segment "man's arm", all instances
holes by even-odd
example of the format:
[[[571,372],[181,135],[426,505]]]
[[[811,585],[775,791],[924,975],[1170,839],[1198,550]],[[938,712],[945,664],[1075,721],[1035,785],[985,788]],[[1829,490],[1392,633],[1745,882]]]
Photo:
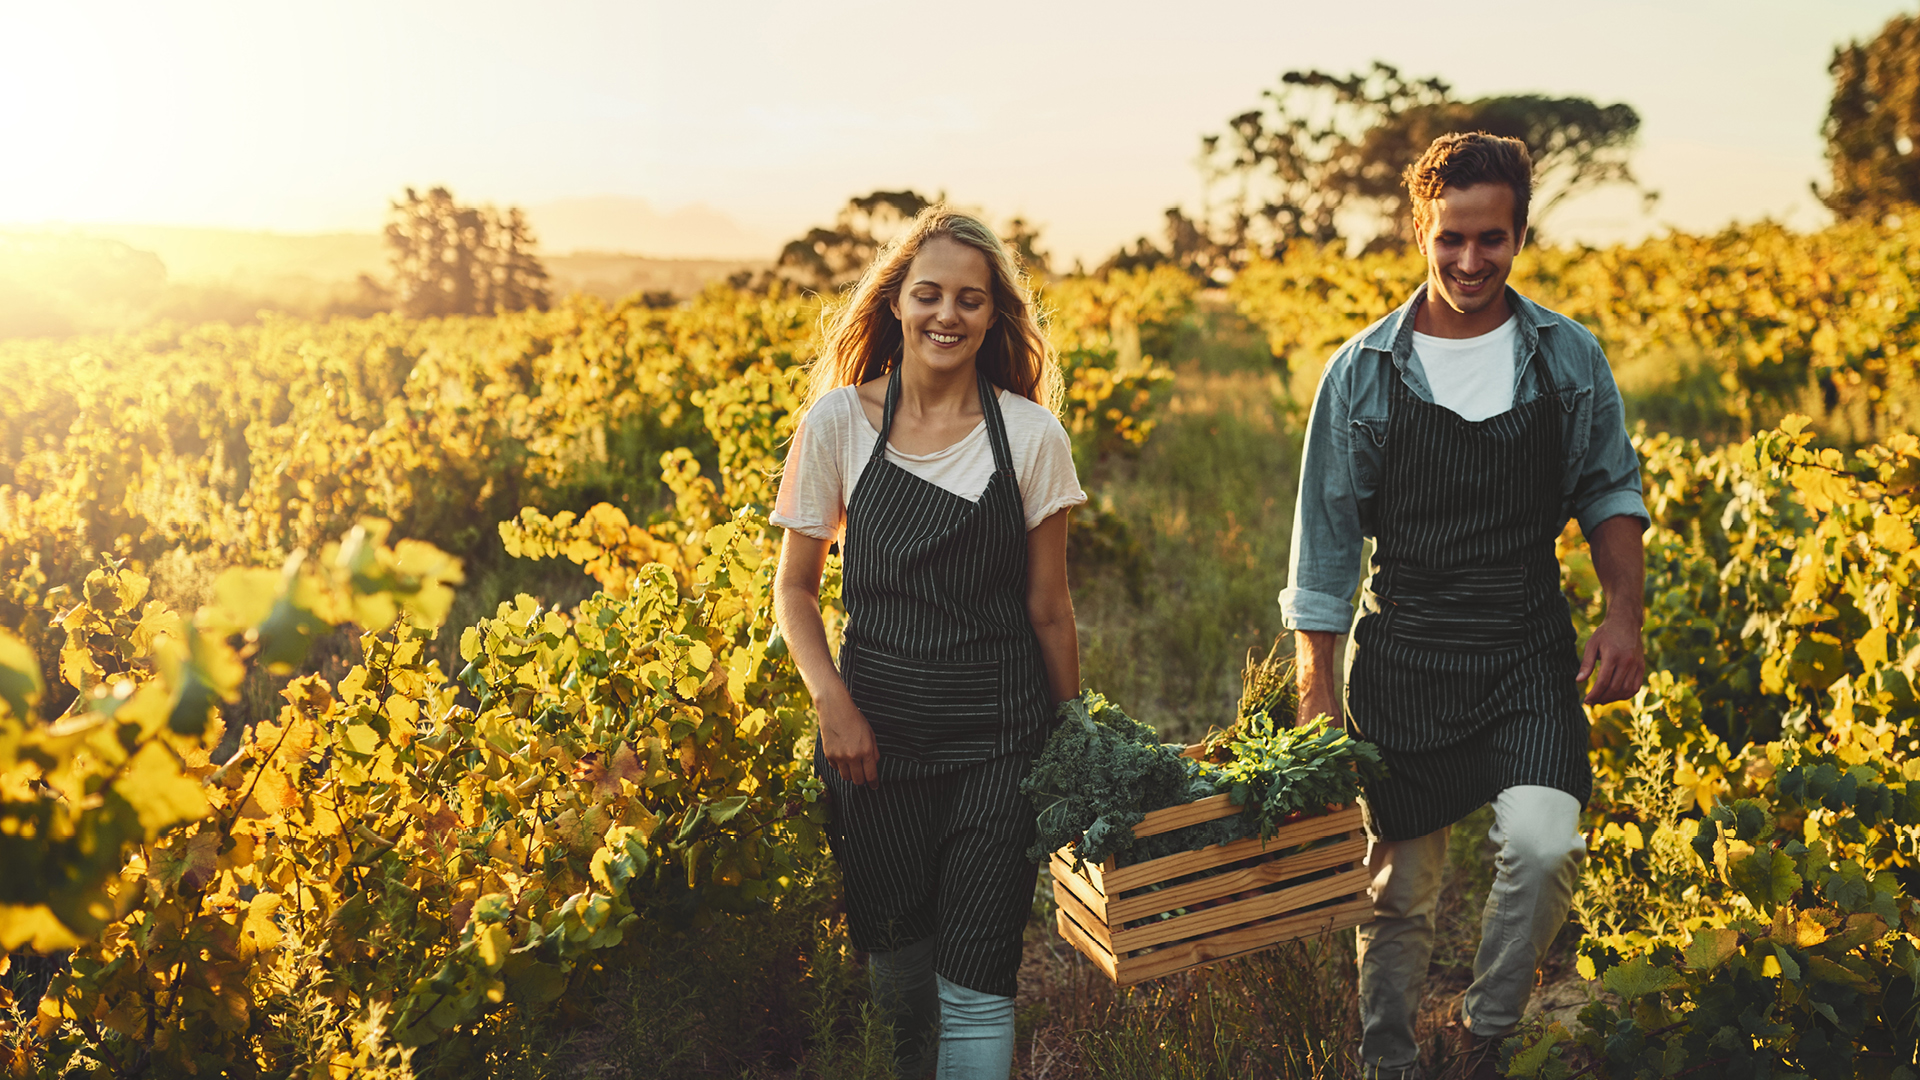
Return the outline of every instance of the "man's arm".
[[[1590,533],[1589,542],[1595,569],[1601,584],[1606,610],[1603,621],[1586,643],[1576,680],[1592,679],[1583,701],[1591,706],[1629,699],[1642,687],[1645,677],[1644,645],[1642,641],[1644,582],[1643,520],[1630,515],[1616,515],[1603,521]]]
[[[1324,715],[1338,723],[1342,715],[1341,705],[1337,699],[1335,670],[1339,635],[1329,631],[1300,630],[1295,632],[1297,675],[1300,698],[1295,725],[1304,724]]]
[[[1280,595],[1284,624],[1295,632],[1297,683],[1301,698],[1296,722],[1304,723],[1323,713],[1338,720],[1343,714],[1336,691],[1337,642],[1352,620],[1351,595],[1359,574],[1362,543],[1358,499],[1351,470],[1350,411],[1335,378],[1341,359],[1337,356],[1321,379],[1308,422],[1290,552],[1289,585]]]

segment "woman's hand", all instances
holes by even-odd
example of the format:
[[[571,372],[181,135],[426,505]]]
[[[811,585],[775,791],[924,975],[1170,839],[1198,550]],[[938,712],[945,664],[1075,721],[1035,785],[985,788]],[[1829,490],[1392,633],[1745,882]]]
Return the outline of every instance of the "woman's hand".
[[[842,778],[853,784],[877,785],[879,755],[871,727],[854,703],[831,657],[819,605],[819,586],[830,542],[789,530],[784,540],[774,588],[775,615],[791,656],[813,698],[820,725],[819,745],[823,755]]]
[[[816,708],[819,715],[819,739],[823,755],[836,772],[850,784],[877,787],[879,754],[871,726],[843,689],[839,694],[816,699]]]

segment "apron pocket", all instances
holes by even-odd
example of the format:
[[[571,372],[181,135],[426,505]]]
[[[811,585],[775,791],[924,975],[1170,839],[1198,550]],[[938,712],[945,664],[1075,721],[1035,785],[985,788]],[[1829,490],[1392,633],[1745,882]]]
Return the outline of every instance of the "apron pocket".
[[[1374,600],[1385,615],[1385,632],[1401,641],[1444,652],[1481,651],[1518,646],[1524,642],[1527,607],[1526,569],[1520,566],[1462,567],[1441,572],[1412,570],[1401,565],[1389,577],[1388,592]]]
[[[854,702],[872,726],[882,755],[895,755],[914,761],[997,740],[1002,726],[1002,673],[999,661],[949,662],[915,660],[861,648],[848,674],[849,690]]]

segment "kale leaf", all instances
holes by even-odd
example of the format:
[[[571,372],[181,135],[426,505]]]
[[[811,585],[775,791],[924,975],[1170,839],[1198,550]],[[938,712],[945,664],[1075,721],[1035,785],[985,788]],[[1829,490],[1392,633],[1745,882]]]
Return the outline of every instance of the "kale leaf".
[[[1298,728],[1276,722],[1266,710],[1243,717],[1214,749],[1232,755],[1223,765],[1186,757],[1182,745],[1161,743],[1153,728],[1131,718],[1100,694],[1089,691],[1059,706],[1063,718],[1021,789],[1035,805],[1037,837],[1027,856],[1038,863],[1071,844],[1076,868],[1084,861],[1132,863],[1257,835],[1268,838],[1290,818],[1318,814],[1353,801],[1362,782],[1383,774],[1376,749],[1318,721]],[[1148,812],[1225,792],[1246,812],[1136,841],[1132,830]]]

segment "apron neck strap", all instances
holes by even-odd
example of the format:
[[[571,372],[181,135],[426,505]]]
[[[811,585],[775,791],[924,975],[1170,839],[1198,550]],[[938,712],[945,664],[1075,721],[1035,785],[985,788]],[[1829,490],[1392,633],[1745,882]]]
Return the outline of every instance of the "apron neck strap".
[[[984,373],[978,373],[977,380],[980,402],[997,471],[1012,474],[1014,470],[1012,455],[1003,417],[997,401],[997,394]],[[896,361],[892,366],[884,402],[882,426],[872,454],[872,461],[884,458],[901,392],[901,361]]]

